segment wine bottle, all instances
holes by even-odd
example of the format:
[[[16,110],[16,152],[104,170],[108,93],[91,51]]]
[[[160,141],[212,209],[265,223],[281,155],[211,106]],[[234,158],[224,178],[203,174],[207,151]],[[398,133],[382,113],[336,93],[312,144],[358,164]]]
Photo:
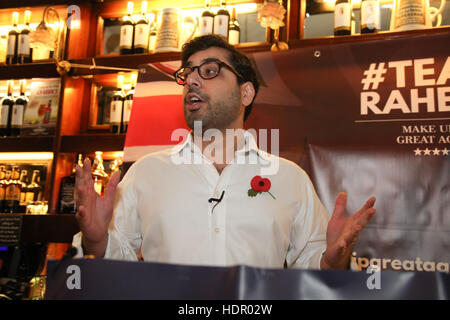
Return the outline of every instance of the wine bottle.
[[[11,175],[11,179],[8,184],[6,188],[5,197],[5,201],[6,213],[14,213],[18,212],[20,200],[21,185],[20,180],[20,175],[19,166],[14,165],[12,169]]]
[[[206,0],[205,3],[205,9],[202,13],[200,20],[200,35],[206,35],[213,34],[214,20],[214,14],[211,10],[211,0]]]
[[[122,120],[123,114],[124,95],[123,94],[123,75],[118,75],[117,84],[117,89],[113,94],[110,106],[110,133],[120,133],[120,128]]]
[[[375,33],[379,31],[380,27],[380,11],[379,0],[362,0],[361,5],[361,24],[360,22],[361,28],[361,34],[370,33]]]
[[[228,41],[229,23],[230,19],[230,15],[227,9],[226,8],[226,2],[225,0],[221,0],[221,6],[219,10],[214,17],[214,23],[213,32],[214,34],[223,36]]]
[[[104,191],[109,177],[104,168],[103,161],[103,152],[99,151],[95,151],[95,157],[93,165],[91,171],[92,169],[92,175],[94,182],[94,188],[97,193],[102,196],[104,195]]]
[[[351,33],[351,10],[352,12],[351,4],[351,0],[337,0],[335,5],[334,18],[334,36],[348,35],[352,34]]]
[[[0,166],[0,213],[3,213],[4,211],[5,194],[6,190],[6,182],[7,184],[6,177],[6,166]]]
[[[121,129],[121,133],[126,133],[127,131],[131,113],[133,102],[133,98],[135,90],[137,76],[134,72],[132,75],[131,85],[128,85],[128,86],[124,100],[123,109],[123,119]]]
[[[153,20],[150,26],[149,37],[149,52],[153,52],[155,51],[157,35],[157,16],[155,13],[153,16]]]
[[[240,28],[239,24],[237,20],[236,8],[234,7],[233,6],[231,19],[229,27],[229,43],[233,45],[239,44],[240,42]]]
[[[14,99],[12,95],[13,91],[13,81],[8,79],[7,84],[7,95],[2,101],[0,119],[0,136],[6,137],[11,135],[11,126],[12,114],[12,110],[14,103]]]
[[[135,25],[134,40],[134,53],[147,53],[149,45],[149,33],[150,27],[149,22],[147,16],[147,1],[142,1],[141,6],[141,13],[138,20]]]
[[[11,131],[11,136],[20,136],[21,131],[23,124],[23,119],[26,106],[28,102],[28,99],[25,94],[26,92],[26,80],[20,80],[20,94],[18,98],[16,98],[14,104],[12,108]]]
[[[16,64],[18,61],[18,57],[17,53],[18,47],[18,36],[19,34],[17,24],[18,26],[18,19],[19,15],[18,12],[13,12],[12,18],[13,22],[13,26],[11,30],[9,31],[8,36],[8,43],[6,59],[6,64]]]
[[[134,22],[132,18],[133,8],[133,2],[129,0],[128,5],[128,14],[122,18],[121,28],[120,29],[120,55],[133,54],[134,31],[135,27]]]
[[[30,29],[30,25],[31,11],[27,10],[25,12],[25,27],[23,28],[18,36],[18,63],[30,63],[32,60],[32,49],[30,48],[30,44],[29,35],[31,30]]]
[[[41,199],[42,193],[42,189],[40,185],[40,171],[38,170],[33,170],[32,180],[30,184],[27,186],[26,197],[25,195],[25,200],[28,205],[29,202],[36,201],[40,201]]]
[[[7,208],[6,195],[6,190],[8,186],[11,181],[11,170],[6,168],[4,180],[0,181],[0,186],[2,190],[0,192],[0,196],[2,193],[3,202],[2,211],[0,212],[4,213],[7,212],[8,206]]]
[[[26,170],[21,170],[20,177],[21,190],[20,195],[19,205],[22,207],[26,207],[26,197],[27,183],[27,179],[28,171]]]

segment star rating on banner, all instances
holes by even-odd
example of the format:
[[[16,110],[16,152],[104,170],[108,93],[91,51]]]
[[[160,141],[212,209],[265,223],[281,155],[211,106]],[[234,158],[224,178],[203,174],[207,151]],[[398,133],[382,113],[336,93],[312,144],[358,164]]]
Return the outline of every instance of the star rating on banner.
[[[450,150],[446,148],[442,149],[434,148],[435,149],[424,148],[426,149],[422,149],[416,148],[418,149],[413,150],[415,156],[442,156],[449,156],[450,154]]]

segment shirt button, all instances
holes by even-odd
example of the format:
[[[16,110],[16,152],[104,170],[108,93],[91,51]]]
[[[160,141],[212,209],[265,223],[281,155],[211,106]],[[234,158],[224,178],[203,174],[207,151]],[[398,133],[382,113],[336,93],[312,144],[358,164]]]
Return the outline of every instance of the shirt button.
[[[217,235],[220,231],[220,229],[216,227],[214,230]]]

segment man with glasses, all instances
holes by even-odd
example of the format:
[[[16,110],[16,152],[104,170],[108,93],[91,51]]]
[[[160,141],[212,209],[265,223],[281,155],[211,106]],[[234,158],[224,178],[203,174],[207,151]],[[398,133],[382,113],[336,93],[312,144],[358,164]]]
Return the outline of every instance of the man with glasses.
[[[85,160],[83,168],[77,167],[77,217],[82,233],[75,237],[73,244],[80,248],[79,257],[83,252],[106,258],[136,260],[140,251],[145,261],[194,265],[211,265],[220,266],[245,265],[269,268],[303,268],[344,269],[348,267],[352,248],[360,232],[374,215],[375,198],[370,198],[361,209],[349,217],[345,217],[346,193],[340,193],[337,197],[333,214],[330,219],[305,172],[293,162],[267,154],[258,148],[252,135],[243,129],[259,87],[256,73],[248,58],[218,36],[209,35],[196,38],[183,46],[182,67],[174,73],[175,81],[183,87],[183,106],[186,123],[192,130],[183,143],[169,150],[147,155],[132,165],[121,182],[117,173],[112,175],[103,198],[97,195],[93,187],[89,159]],[[199,163],[174,163],[173,157],[180,154],[197,156],[203,160]],[[268,176],[261,176],[261,169],[274,161],[279,161],[278,173]],[[223,138],[205,138],[209,129],[221,132]],[[252,156],[258,159],[257,163],[246,161]],[[232,139],[226,139],[229,131],[234,133]],[[244,161],[235,161],[239,155]],[[213,147],[215,153],[207,152]],[[231,153],[234,157],[226,157]]]

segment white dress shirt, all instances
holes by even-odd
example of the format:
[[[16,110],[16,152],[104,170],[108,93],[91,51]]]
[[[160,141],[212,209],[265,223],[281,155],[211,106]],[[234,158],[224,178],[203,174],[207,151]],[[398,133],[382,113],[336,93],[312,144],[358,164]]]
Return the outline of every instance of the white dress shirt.
[[[259,150],[252,135],[246,130],[244,147],[236,152],[236,159],[219,174],[213,164],[205,157],[189,135],[184,143],[170,149],[145,156],[132,165],[118,186],[113,217],[110,227],[105,258],[136,260],[140,249],[144,261],[191,265],[227,266],[240,265],[267,268],[283,268],[285,264],[290,268],[320,268],[320,259],[326,248],[326,230],[329,216],[317,195],[307,174],[295,163]],[[266,191],[251,198],[248,194],[252,178],[261,174],[262,167],[269,165],[274,161],[279,161],[276,175],[261,176],[271,181],[270,192],[275,199]],[[196,155],[202,160],[200,164],[179,164],[173,159],[182,155]],[[81,243],[81,234],[76,234],[73,244],[80,250],[78,256],[82,256]],[[211,197],[218,198],[225,191],[221,202],[207,202]],[[238,156],[246,160],[256,156],[257,161],[237,161]]]

